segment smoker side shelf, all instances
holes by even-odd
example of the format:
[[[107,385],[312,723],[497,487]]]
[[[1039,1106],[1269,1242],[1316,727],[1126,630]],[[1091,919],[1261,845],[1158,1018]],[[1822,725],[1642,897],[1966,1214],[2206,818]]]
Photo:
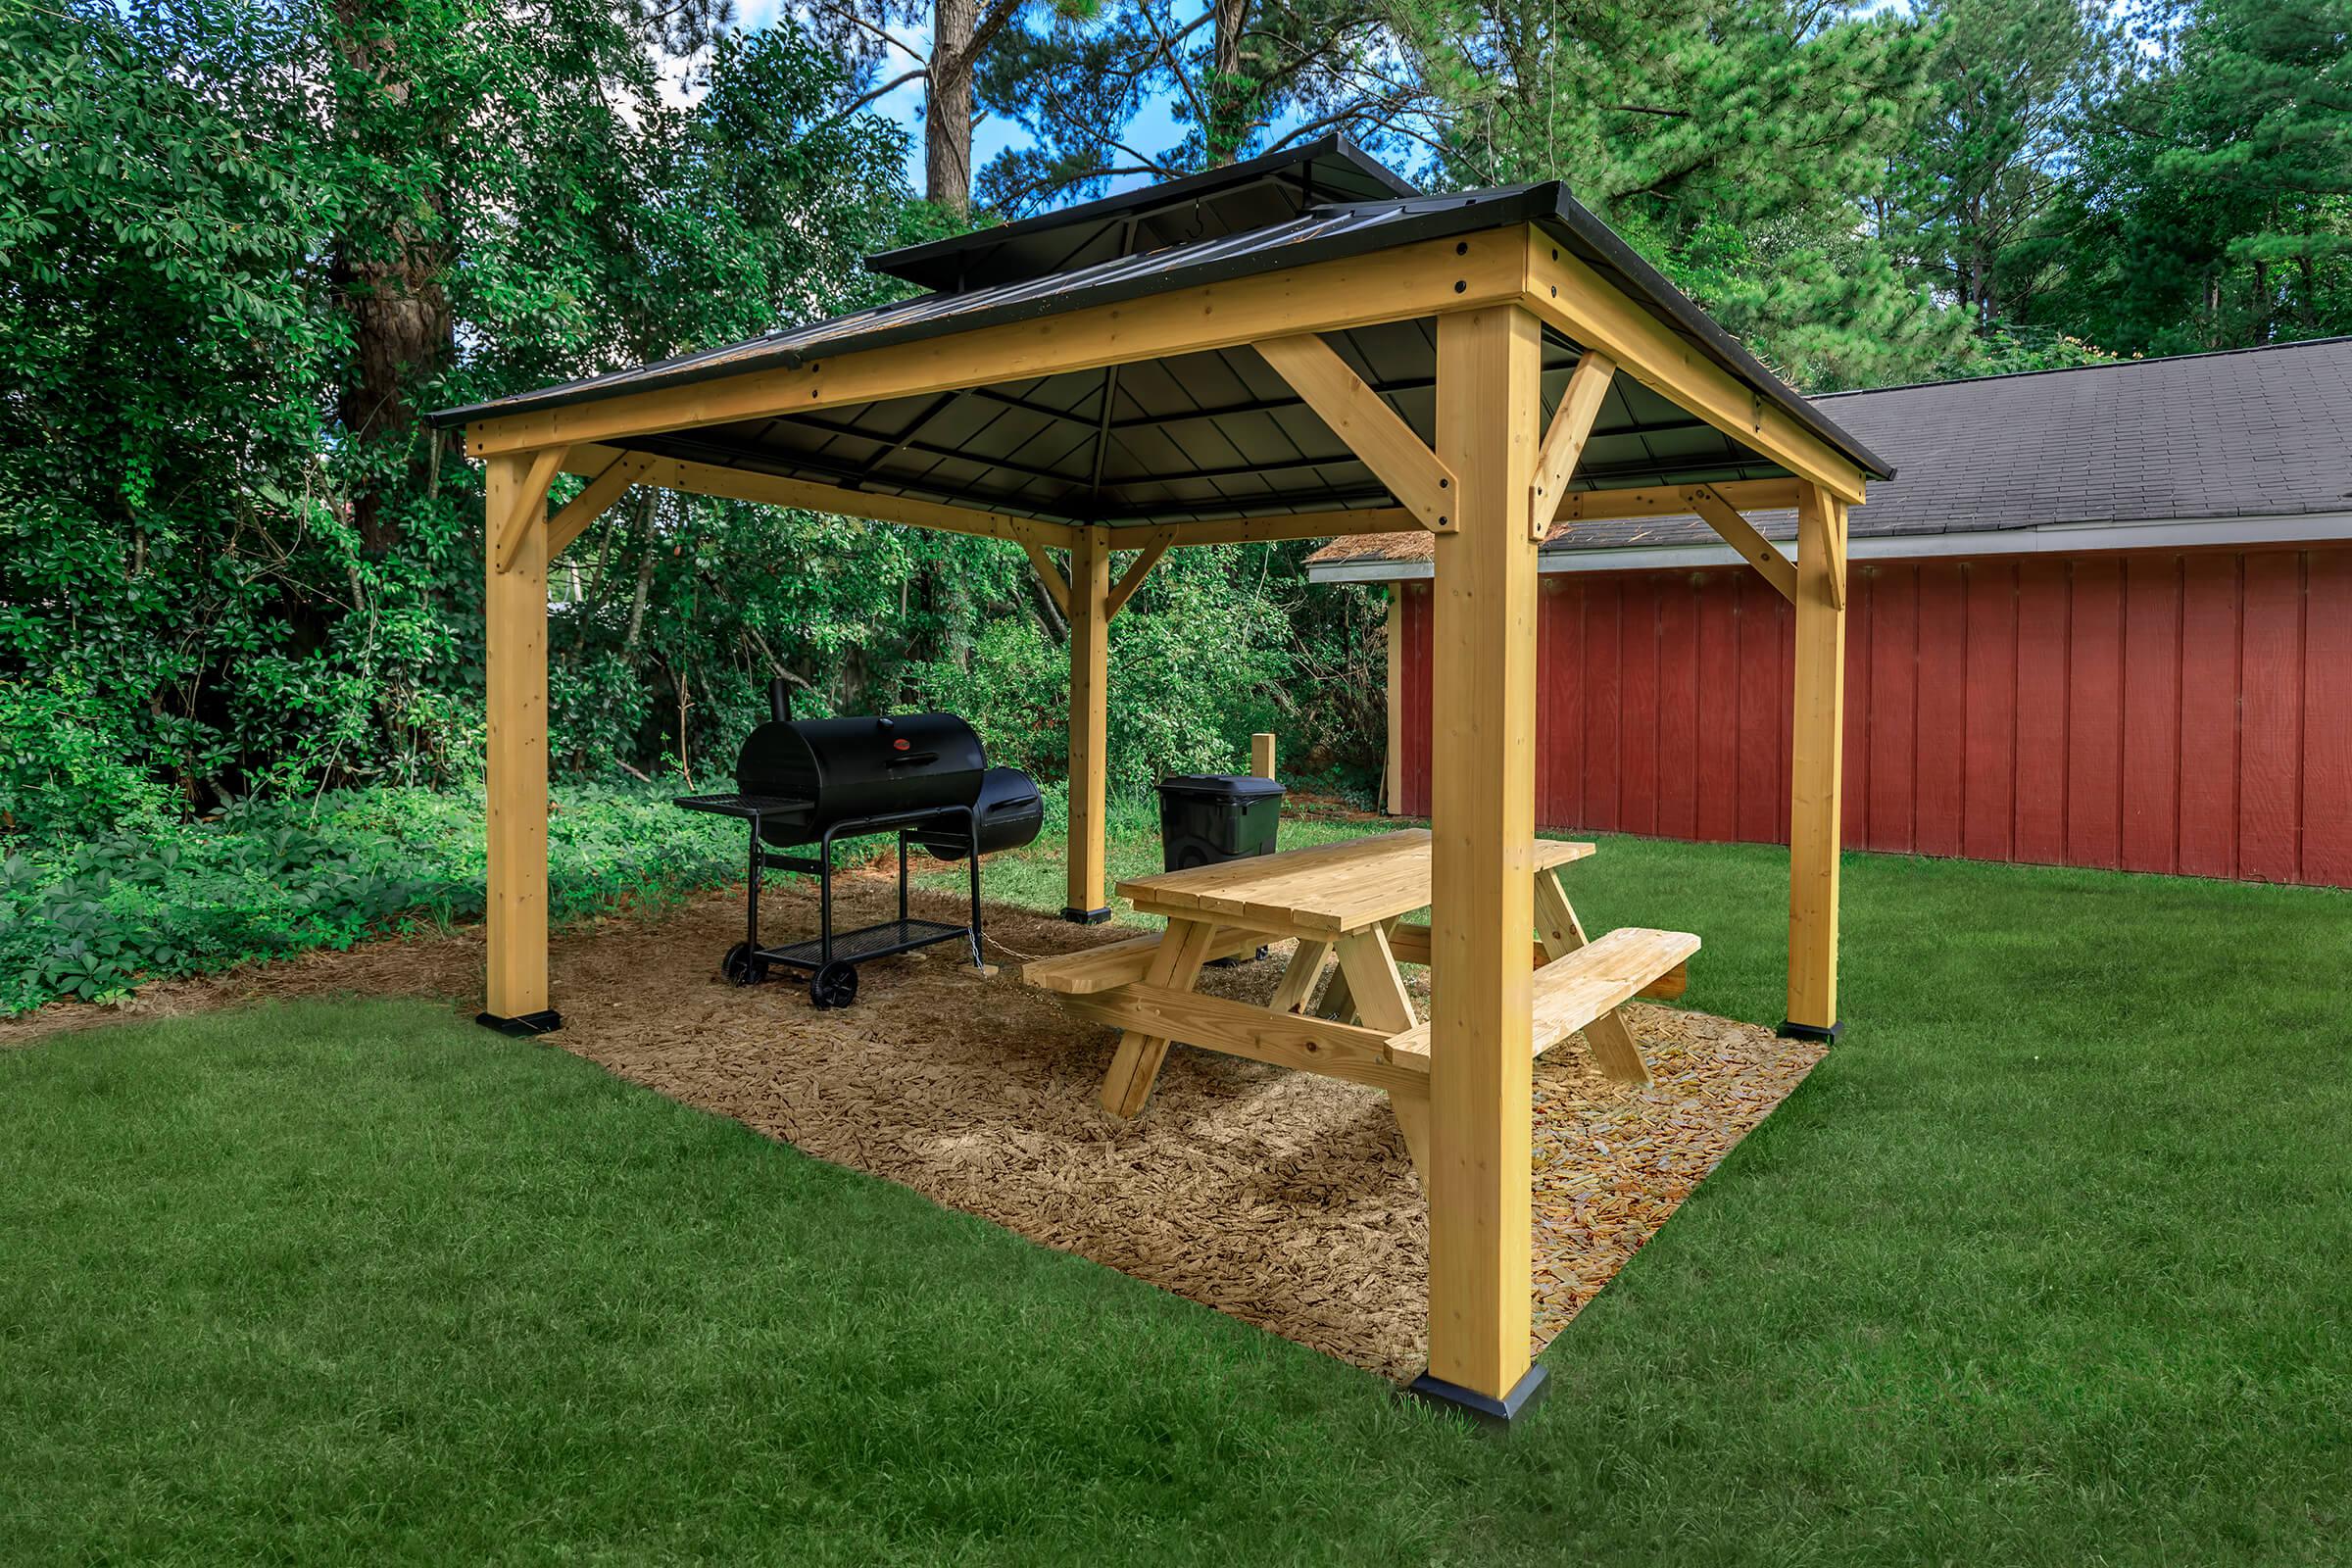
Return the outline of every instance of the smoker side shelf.
[[[942,942],[969,937],[969,927],[917,918],[884,921],[832,935],[833,959],[854,962],[886,956]],[[812,939],[761,950],[760,957],[798,968],[816,969],[825,961],[822,939]]]
[[[757,819],[762,816],[810,812],[814,808],[814,802],[803,798],[727,793],[673,798],[673,805],[683,808],[744,819]]]

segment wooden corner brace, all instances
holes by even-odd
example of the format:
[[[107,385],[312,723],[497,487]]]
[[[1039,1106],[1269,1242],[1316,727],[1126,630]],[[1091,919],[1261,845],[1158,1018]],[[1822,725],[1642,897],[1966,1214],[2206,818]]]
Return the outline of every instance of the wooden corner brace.
[[[1795,565],[1762,535],[1730,501],[1710,485],[1689,486],[1684,493],[1693,512],[1757,569],[1786,598],[1794,604],[1797,596],[1797,573]]]
[[[529,467],[507,516],[500,520],[494,543],[493,562],[496,572],[503,574],[511,570],[530,525],[542,517],[545,500],[554,477],[564,463],[568,448],[556,446],[540,449],[531,455]]]
[[[1070,612],[1070,588],[1068,580],[1043,545],[1031,539],[1024,538],[1019,541],[1034,570],[1044,585],[1054,606],[1066,619]]]
[[[1616,369],[1615,362],[1599,352],[1587,349],[1579,360],[1540,449],[1532,490],[1530,524],[1532,536],[1540,543],[1549,532]]]
[[[1358,376],[1320,335],[1307,333],[1257,341],[1255,347],[1268,364],[1418,520],[1431,532],[1454,531],[1457,490],[1452,473],[1385,400]]]
[[[548,558],[553,561],[656,463],[654,456],[638,453],[624,453],[592,478],[576,496],[552,514],[549,520]]]
[[[1105,611],[1106,618],[1115,617],[1141,586],[1146,576],[1174,543],[1175,536],[1172,530],[1162,530],[1153,533],[1143,545],[1138,556],[1108,594]]]

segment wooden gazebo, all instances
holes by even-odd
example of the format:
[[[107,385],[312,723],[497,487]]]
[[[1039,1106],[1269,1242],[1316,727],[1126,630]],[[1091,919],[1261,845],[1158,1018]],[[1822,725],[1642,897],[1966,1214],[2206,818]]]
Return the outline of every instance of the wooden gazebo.
[[[1432,1010],[1429,1025],[1430,1375],[1490,1414],[1513,1413],[1539,1377],[1530,1363],[1530,1014],[1538,542],[1555,521],[1697,513],[1796,606],[1788,1028],[1818,1037],[1836,1032],[1846,512],[1888,467],[1805,404],[1555,184],[1425,196],[1342,140],[1328,141],[1025,221],[873,258],[869,265],[931,292],[761,339],[443,414],[486,466],[489,1018],[519,1032],[554,1028],[547,963],[547,564],[634,484],[1000,538],[1024,550],[1065,606],[1071,632],[1068,918],[1107,919],[1103,832],[1108,623],[1170,548],[1425,529],[1435,536]],[[1788,507],[1801,518],[1794,562],[1754,531],[1741,513]],[[550,514],[547,496],[563,472],[588,482]]]

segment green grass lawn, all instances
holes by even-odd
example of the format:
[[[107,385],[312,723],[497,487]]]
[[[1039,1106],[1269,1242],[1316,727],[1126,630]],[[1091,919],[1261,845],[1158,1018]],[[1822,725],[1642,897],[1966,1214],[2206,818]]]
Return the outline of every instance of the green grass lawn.
[[[1846,1040],[1553,1347],[1551,1400],[1506,1444],[1390,1400],[1377,1381],[1198,1307],[626,1086],[561,1053],[485,1034],[418,1004],[312,1004],[111,1029],[0,1055],[0,1547],[13,1560],[1008,1562],[2340,1563],[2352,1558],[2352,1044],[2344,992],[2352,899],[2323,893],[1855,856],[1846,863]],[[1765,1022],[1780,1017],[1786,860],[1777,851],[1613,840],[1569,874],[1588,925],[1669,924],[1704,935],[1690,1004]]]

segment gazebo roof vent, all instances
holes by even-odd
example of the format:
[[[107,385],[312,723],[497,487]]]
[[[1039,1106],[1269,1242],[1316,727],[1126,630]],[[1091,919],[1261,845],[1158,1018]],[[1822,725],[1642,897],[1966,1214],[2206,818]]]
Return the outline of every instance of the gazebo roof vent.
[[[1280,225],[1316,207],[1395,200],[1419,194],[1417,188],[1336,133],[1293,148],[1193,175],[1138,187],[1101,200],[867,258],[867,268],[940,293],[959,293],[988,286],[1077,271],[1108,260]]]

